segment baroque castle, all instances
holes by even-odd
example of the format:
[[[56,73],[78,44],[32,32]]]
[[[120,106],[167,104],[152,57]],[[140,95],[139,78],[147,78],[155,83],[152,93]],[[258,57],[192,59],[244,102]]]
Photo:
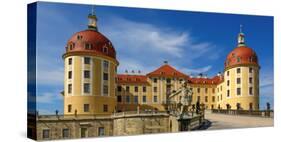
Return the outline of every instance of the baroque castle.
[[[135,74],[117,74],[118,62],[116,58],[116,51],[111,41],[98,31],[97,24],[97,17],[93,14],[88,15],[89,21],[88,29],[75,33],[69,40],[65,48],[66,52],[63,56],[65,64],[64,86],[65,90],[63,94],[64,98],[64,114],[111,114],[115,112],[143,110],[155,110],[162,111],[167,110],[168,99],[169,95],[179,89],[183,82],[187,82],[193,91],[192,104],[198,102],[205,105],[206,109],[232,109],[255,110],[259,110],[259,69],[258,58],[254,50],[249,47],[245,44],[245,36],[241,30],[238,36],[238,45],[226,56],[224,67],[224,72],[213,77],[209,78],[201,76],[196,77],[192,77],[177,70],[166,62],[161,66],[155,70],[145,75]],[[174,100],[180,100],[181,96],[177,96]]]
[[[193,106],[198,103],[203,104],[205,109],[226,109],[249,110],[259,110],[259,69],[258,58],[254,50],[249,47],[245,44],[245,36],[241,30],[238,36],[238,44],[226,57],[224,67],[224,71],[211,78],[201,76],[195,77],[183,73],[173,67],[166,62],[161,66],[153,71],[144,75],[137,73],[131,74],[127,73],[118,75],[117,70],[119,63],[116,57],[116,51],[111,41],[98,31],[96,14],[92,13],[88,15],[89,22],[88,29],[75,33],[67,42],[63,56],[64,62],[64,90],[61,94],[64,99],[64,115],[49,116],[37,115],[35,127],[30,127],[31,134],[39,140],[92,137],[101,136],[132,135],[150,133],[177,132],[181,130],[179,120],[169,112],[172,104],[181,100],[182,95],[176,95],[170,100],[170,96],[180,89],[185,82],[192,91],[191,103]],[[193,126],[198,126],[202,121],[202,117],[198,116],[195,120]],[[188,129],[192,129],[190,124]]]

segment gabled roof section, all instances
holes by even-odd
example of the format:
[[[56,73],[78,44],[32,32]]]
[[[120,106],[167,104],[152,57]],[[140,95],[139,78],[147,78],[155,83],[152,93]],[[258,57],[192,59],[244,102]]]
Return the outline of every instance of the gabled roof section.
[[[147,74],[148,77],[177,77],[188,78],[188,76],[186,74],[182,73],[171,66],[167,64],[163,65],[157,69]]]

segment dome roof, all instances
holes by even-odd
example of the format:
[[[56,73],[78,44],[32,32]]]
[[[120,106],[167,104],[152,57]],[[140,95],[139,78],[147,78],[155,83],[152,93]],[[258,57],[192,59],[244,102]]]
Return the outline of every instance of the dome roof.
[[[110,57],[116,59],[116,53],[114,48],[111,42],[106,37],[96,30],[88,29],[87,30],[81,31],[76,33],[68,40],[66,48],[66,54],[75,53],[83,53],[92,54],[90,53],[97,55],[102,55]]]
[[[254,50],[250,48],[245,45],[242,45],[237,47],[229,53],[225,61],[225,68],[230,68],[239,65],[258,65],[258,58]]]

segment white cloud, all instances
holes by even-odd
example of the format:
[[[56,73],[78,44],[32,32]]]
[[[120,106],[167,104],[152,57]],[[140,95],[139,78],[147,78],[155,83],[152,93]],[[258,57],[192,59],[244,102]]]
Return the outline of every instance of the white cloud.
[[[273,75],[271,74],[261,74],[260,84],[260,88],[261,87],[273,86]]]
[[[36,99],[37,103],[43,103],[47,104],[52,103],[59,100],[63,100],[61,99],[63,98],[59,92],[58,93],[54,93],[46,92],[41,94],[40,94],[36,96]]]
[[[165,27],[161,27],[147,23],[137,22],[118,17],[108,18],[110,20],[106,22],[102,27],[101,32],[105,34],[113,43],[117,51],[117,56],[120,63],[118,70],[119,74],[121,71],[122,73],[126,70],[140,70],[143,72],[147,73],[152,71],[161,65],[164,60],[168,60],[169,62],[173,63],[172,66],[176,66],[188,73],[195,73],[206,72],[210,70],[212,66],[208,66],[196,69],[191,69],[186,67],[198,62],[195,60],[201,57],[203,57],[199,60],[213,60],[218,58],[221,50],[220,49],[216,49],[216,45],[206,41],[202,42],[190,35],[192,34],[188,31],[177,31],[177,30]]]
[[[38,73],[37,78],[37,83],[41,85],[63,85],[63,82],[64,72],[62,67],[58,67],[56,68],[42,69],[37,72]]]
[[[179,70],[187,74],[194,74],[205,73],[209,71],[212,67],[211,65],[207,65],[209,66],[204,66],[206,67],[192,69],[188,68],[183,68]]]

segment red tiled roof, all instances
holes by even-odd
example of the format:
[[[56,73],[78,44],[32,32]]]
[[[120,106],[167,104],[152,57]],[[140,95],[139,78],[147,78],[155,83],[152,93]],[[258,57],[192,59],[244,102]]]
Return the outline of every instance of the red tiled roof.
[[[163,65],[157,69],[152,72],[148,73],[147,76],[152,77],[180,77],[187,78],[188,76],[183,73],[180,72],[176,70],[176,69],[171,66],[167,64]]]
[[[225,68],[228,68],[237,65],[251,64],[252,65],[258,65],[258,58],[254,50],[253,49],[246,46],[239,46],[241,47],[236,47],[234,50],[229,53],[226,60],[225,61]]]
[[[144,84],[148,83],[147,81],[147,77],[144,75],[134,75],[122,74],[118,74],[117,77],[117,83],[122,83],[120,84],[125,83],[133,83]]]
[[[202,78],[204,77],[196,78],[191,78],[187,75],[178,71],[171,66],[167,64],[160,67],[154,71],[145,75],[136,75],[122,74],[118,74],[117,77],[117,83],[135,83],[144,84],[148,83],[147,78],[148,77],[159,77],[157,76],[166,77],[180,77],[184,78],[191,84],[200,84],[204,85],[205,84],[216,85],[222,82],[223,81],[223,77],[221,76],[215,76],[211,78]]]
[[[104,35],[97,31],[86,29],[88,30],[81,31],[76,33],[68,40],[66,49],[66,53],[70,53],[83,52],[99,54],[111,57],[115,59],[116,57],[116,53],[114,48],[112,44],[109,39],[107,39]],[[86,44],[90,45],[89,46],[88,49],[86,49]],[[70,50],[70,45],[72,45],[72,47]]]
[[[201,85],[206,84],[213,84],[215,85],[221,83],[223,81],[223,77],[221,76],[215,76],[211,78],[188,78],[189,83],[194,84],[203,84]]]

